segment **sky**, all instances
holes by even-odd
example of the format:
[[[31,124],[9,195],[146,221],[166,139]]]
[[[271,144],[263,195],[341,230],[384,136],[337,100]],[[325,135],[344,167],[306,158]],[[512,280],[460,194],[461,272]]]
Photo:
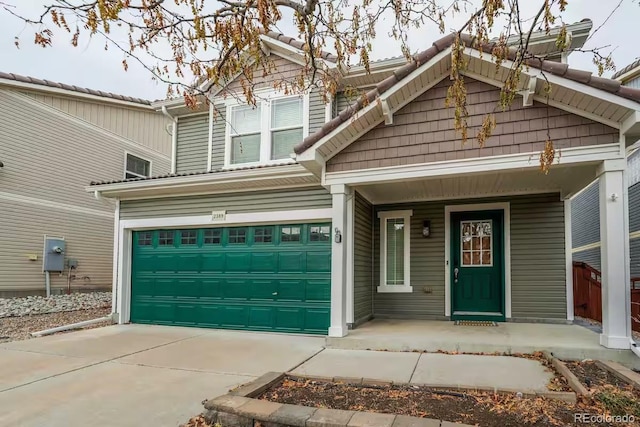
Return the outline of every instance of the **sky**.
[[[129,69],[125,72],[122,66],[123,54],[114,49],[104,50],[104,40],[97,36],[91,40],[84,36],[77,48],[69,43],[69,35],[60,33],[55,35],[53,46],[45,48],[33,44],[34,29],[0,9],[0,71],[25,75],[110,92],[153,100],[165,98],[166,86],[152,80],[150,73],[135,61],[128,61]],[[618,70],[640,57],[640,50],[637,46],[636,27],[640,21],[640,0],[625,0],[604,25],[594,35],[594,30],[600,27],[616,6],[619,0],[569,0],[567,10],[562,14],[565,23],[573,23],[589,17],[593,22],[592,36],[583,49],[608,46]],[[409,44],[413,51],[424,50],[442,35],[432,23],[418,29],[412,30]],[[400,54],[399,45],[388,36],[384,23],[378,31],[379,37],[374,41],[372,60]],[[37,14],[45,4],[53,0],[1,0],[1,2],[17,5],[22,12],[30,16]],[[592,61],[592,55],[574,51],[568,60],[571,67],[596,72]],[[541,0],[521,0],[522,16],[532,16]],[[454,30],[469,17],[467,12],[447,22],[447,30]],[[296,34],[293,26],[289,21],[280,23],[279,28],[282,33]],[[17,35],[20,39],[20,48],[16,48],[14,41]],[[609,71],[604,77],[612,75]]]

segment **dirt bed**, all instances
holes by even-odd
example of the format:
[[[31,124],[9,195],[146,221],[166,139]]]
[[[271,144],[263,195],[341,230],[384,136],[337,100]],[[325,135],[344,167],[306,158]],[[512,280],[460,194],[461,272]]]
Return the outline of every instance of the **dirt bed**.
[[[92,309],[53,313],[14,317],[0,318],[0,343],[11,341],[22,340],[32,338],[30,333],[51,328],[93,319],[106,316],[110,313],[111,308],[99,308]],[[93,328],[107,325],[109,322],[92,325],[86,328]]]
[[[576,404],[571,404],[557,400],[541,398],[521,398],[515,395],[496,395],[492,393],[478,392],[463,393],[418,386],[356,386],[292,378],[285,378],[280,384],[266,391],[258,398],[270,401],[307,406],[397,414],[417,417],[441,419],[448,421],[490,427],[527,426],[576,426],[585,424],[574,422],[574,413],[605,414],[602,404],[587,399]],[[589,423],[595,426],[605,426],[610,424],[604,423]]]

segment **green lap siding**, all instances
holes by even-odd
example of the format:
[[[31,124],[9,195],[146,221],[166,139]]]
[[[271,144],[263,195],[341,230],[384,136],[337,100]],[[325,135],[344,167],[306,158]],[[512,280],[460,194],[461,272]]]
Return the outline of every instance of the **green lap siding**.
[[[373,295],[372,280],[373,254],[372,238],[373,212],[372,205],[356,191],[355,195],[354,212],[355,216],[354,225],[354,322],[356,325],[370,319],[373,313],[372,299]]]
[[[209,132],[208,113],[200,115],[179,118],[177,124],[176,168],[177,173],[204,172],[207,168],[207,159]]]
[[[303,188],[254,192],[244,192],[210,195],[134,200],[121,200],[120,213],[120,219],[154,218],[205,215],[210,215],[212,210],[224,210],[228,213],[268,212],[277,211],[326,208],[331,208],[331,196],[323,187],[308,187]]]
[[[141,323],[322,334],[326,334],[329,324],[331,260],[330,224],[271,225],[183,230],[159,230],[133,232],[131,320],[135,323]],[[299,231],[297,241],[285,241],[292,227]],[[266,232],[269,238],[262,237]]]
[[[564,205],[558,194],[543,194],[498,198],[428,202],[374,206],[373,256],[374,266],[372,289],[374,293],[374,317],[411,318],[444,318],[445,292],[445,248],[444,205],[510,202],[511,252],[511,279],[512,319],[566,319],[566,275],[564,225]],[[406,210],[413,209],[411,221],[411,277],[412,293],[378,293],[377,288],[380,278],[380,223],[376,213],[383,210]],[[431,235],[427,238],[421,237],[423,220],[431,220]]]

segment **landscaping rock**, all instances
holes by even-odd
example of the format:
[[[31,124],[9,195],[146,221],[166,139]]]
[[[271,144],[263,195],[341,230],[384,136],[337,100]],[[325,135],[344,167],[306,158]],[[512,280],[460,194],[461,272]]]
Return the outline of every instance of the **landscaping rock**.
[[[19,298],[0,298],[0,318],[13,317],[18,317],[31,315],[55,313],[111,307],[112,299],[111,292],[92,292],[90,293],[74,293],[67,295],[53,295],[49,297],[35,296],[31,296]]]

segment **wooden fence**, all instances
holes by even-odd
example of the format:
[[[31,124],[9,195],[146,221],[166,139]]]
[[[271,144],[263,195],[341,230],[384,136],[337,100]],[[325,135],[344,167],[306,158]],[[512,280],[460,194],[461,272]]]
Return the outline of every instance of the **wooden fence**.
[[[601,273],[587,264],[582,262],[573,262],[574,315],[602,322],[602,302]],[[631,279],[631,307],[632,327],[634,331],[640,331],[640,278],[636,277]]]

